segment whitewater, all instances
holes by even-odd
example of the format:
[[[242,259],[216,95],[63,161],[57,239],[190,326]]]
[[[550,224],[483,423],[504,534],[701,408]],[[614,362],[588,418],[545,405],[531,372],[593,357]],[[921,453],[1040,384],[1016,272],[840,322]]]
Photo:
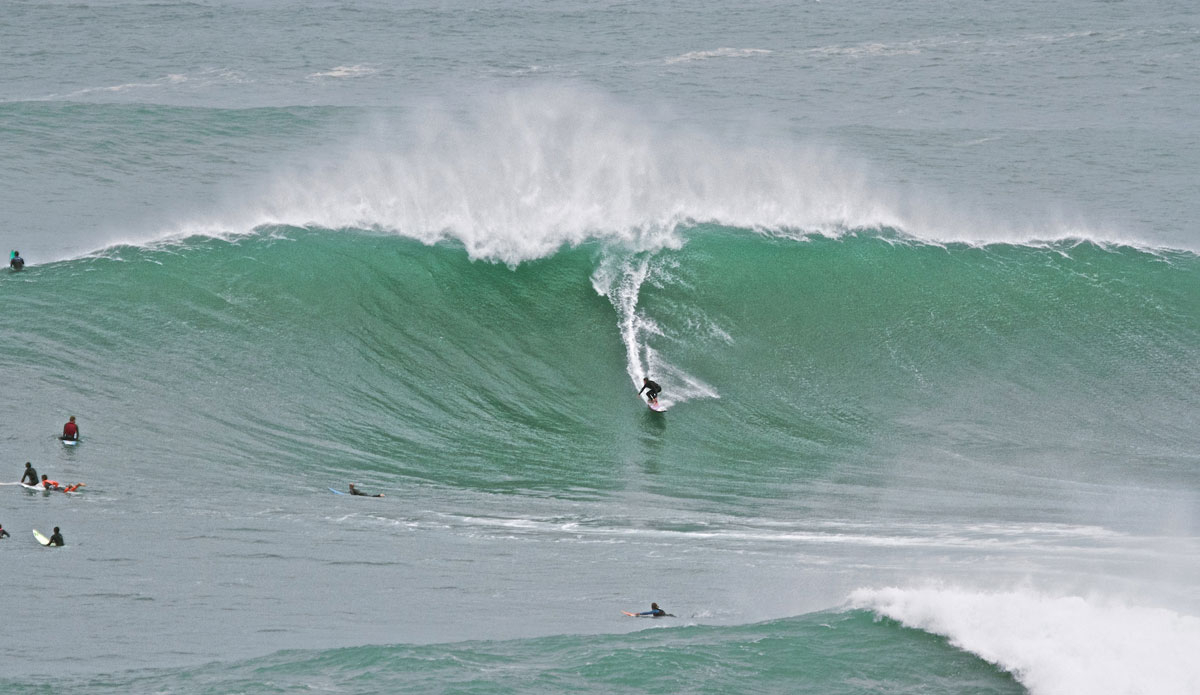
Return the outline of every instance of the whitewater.
[[[1200,693],[1200,515],[1200,260],[1192,195],[1200,164],[1194,138],[1200,17],[1192,6],[917,4],[671,5],[485,3],[455,8],[377,3],[167,3],[111,1],[66,5],[12,2],[1,22],[4,240],[28,265],[0,276],[7,317],[0,344],[4,407],[0,566],[15,599],[6,608],[0,692],[333,692]],[[26,460],[59,481],[88,483],[81,496],[30,492],[14,484]],[[662,384],[666,414],[650,413],[635,393],[646,375]],[[84,443],[68,450],[55,437],[70,414],[79,418]],[[61,526],[67,547],[46,551],[30,535]],[[626,619],[654,600],[677,618]],[[382,499],[332,495],[350,482]]]

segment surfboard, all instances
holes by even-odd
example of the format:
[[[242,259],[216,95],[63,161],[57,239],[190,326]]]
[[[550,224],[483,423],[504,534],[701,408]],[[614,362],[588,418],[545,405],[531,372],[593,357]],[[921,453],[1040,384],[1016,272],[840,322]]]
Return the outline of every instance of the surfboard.
[[[43,535],[38,530],[34,529],[32,532],[34,536],[37,540],[42,546],[49,546],[50,539]]]
[[[650,410],[661,413],[667,410],[666,406],[660,403],[654,403],[646,402]]]
[[[63,445],[71,447],[78,446],[79,440],[61,439]]]
[[[329,490],[335,494],[344,495],[349,494],[347,493],[330,487]]]
[[[27,484],[21,483],[21,486],[27,490],[37,492],[45,492],[47,491],[45,487],[41,485],[32,486]]]
[[[640,617],[635,613],[633,613],[625,611],[621,611],[625,616],[634,617]]]

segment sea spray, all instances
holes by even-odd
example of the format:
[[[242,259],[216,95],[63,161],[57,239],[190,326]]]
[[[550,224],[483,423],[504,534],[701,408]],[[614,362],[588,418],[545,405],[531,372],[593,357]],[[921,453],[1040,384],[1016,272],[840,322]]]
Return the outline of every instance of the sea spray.
[[[415,104],[403,115],[373,115],[349,122],[327,142],[277,168],[257,185],[243,187],[222,211],[188,223],[187,230],[225,233],[267,225],[313,226],[334,229],[371,229],[410,237],[430,244],[449,239],[461,244],[472,257],[512,264],[549,255],[559,248],[597,239],[638,251],[679,246],[679,228],[701,222],[760,229],[795,229],[837,235],[853,229],[905,226],[895,210],[899,196],[887,185],[872,182],[869,166],[829,145],[791,140],[786,135],[747,134],[741,141],[724,142],[716,132],[693,127],[668,126],[605,95],[581,87],[542,86],[454,101]]]

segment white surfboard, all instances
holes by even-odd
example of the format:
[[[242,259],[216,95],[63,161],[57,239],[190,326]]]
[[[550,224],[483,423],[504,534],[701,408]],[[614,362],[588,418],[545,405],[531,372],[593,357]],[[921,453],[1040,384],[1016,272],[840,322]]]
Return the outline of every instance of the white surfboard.
[[[49,546],[51,540],[38,531],[35,528],[32,532],[36,540],[43,546]]]
[[[77,446],[80,440],[62,439],[62,445],[72,447]]]
[[[664,412],[668,409],[665,405],[660,402],[657,403],[647,402],[649,409],[655,412]]]

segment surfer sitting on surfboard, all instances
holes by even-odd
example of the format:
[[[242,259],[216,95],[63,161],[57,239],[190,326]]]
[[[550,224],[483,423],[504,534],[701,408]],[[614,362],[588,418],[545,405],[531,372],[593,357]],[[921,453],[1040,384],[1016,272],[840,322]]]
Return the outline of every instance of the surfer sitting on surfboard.
[[[70,416],[68,423],[64,424],[63,433],[61,437],[62,440],[78,440],[79,436],[79,429],[75,422],[75,416]]]
[[[369,495],[356,489],[355,484],[349,484],[349,493],[352,495],[374,497],[384,497],[384,493],[380,493],[375,495]]]
[[[50,546],[64,546],[64,541],[60,531],[59,527],[55,526],[52,534],[47,545]]]
[[[648,403],[657,405],[657,399],[658,395],[661,391],[661,387],[655,382],[644,376],[643,381],[643,387],[639,391],[639,396],[644,391],[646,391]]]
[[[27,484],[35,487],[39,481],[38,475],[35,469],[32,466],[30,461],[25,464],[25,469],[24,474],[20,482],[23,484]]]

